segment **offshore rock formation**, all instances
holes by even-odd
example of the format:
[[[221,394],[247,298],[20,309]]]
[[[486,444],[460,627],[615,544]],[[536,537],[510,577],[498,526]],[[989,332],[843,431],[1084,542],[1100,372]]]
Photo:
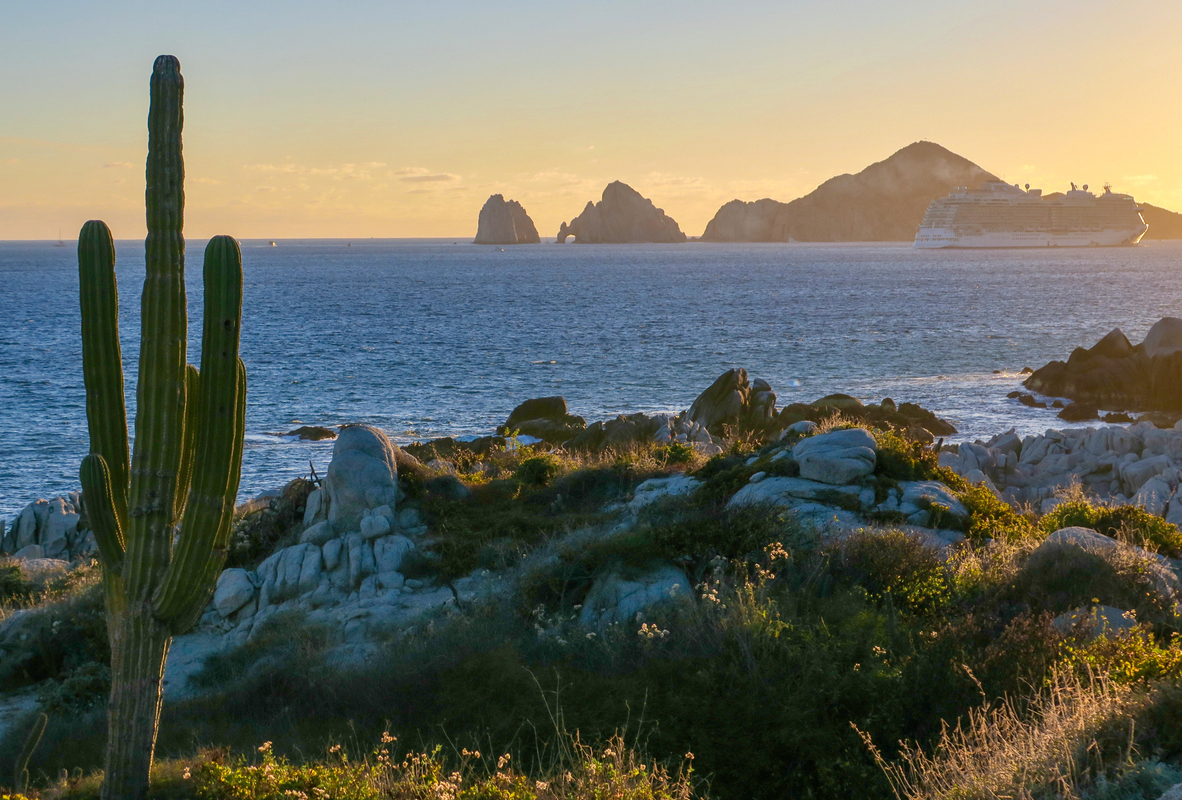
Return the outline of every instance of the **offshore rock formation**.
[[[521,205],[515,200],[506,201],[501,194],[495,194],[490,196],[480,211],[478,223],[478,231],[474,240],[474,244],[503,245],[540,243],[540,237],[533,222]]]
[[[687,241],[677,222],[646,198],[624,183],[616,181],[606,187],[599,203],[588,202],[582,213],[567,223],[561,224],[557,239],[557,243],[565,243],[568,236],[574,236],[576,243],[678,243]]]
[[[1035,371],[1024,382],[1025,386],[1044,395],[1069,398],[1085,406],[1131,411],[1182,411],[1182,319],[1167,317],[1154,324],[1141,344],[1133,346],[1119,329],[1113,330],[1090,349],[1076,348],[1066,362],[1054,361]]]
[[[696,399],[687,413],[689,419],[714,434],[722,434],[725,427],[730,426],[736,429],[743,427],[751,428],[761,426],[775,418],[776,395],[767,382],[761,379],[749,383],[747,370],[740,368],[734,368],[724,373]]]
[[[811,193],[788,203],[767,199],[750,202],[735,200],[724,205],[706,227],[701,241],[729,242],[844,241],[912,241],[930,201],[947,194],[956,186],[978,187],[982,182],[998,179],[966,159],[930,142],[916,142],[854,175],[845,174],[828,180]]]

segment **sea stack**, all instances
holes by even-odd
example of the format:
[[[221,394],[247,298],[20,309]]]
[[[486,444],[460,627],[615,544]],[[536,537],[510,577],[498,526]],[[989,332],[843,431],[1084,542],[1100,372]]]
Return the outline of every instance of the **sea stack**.
[[[557,238],[557,243],[565,243],[568,236],[575,236],[575,243],[680,243],[686,241],[686,237],[675,221],[638,192],[622,182],[616,181],[607,185],[599,203],[588,202],[582,213],[567,223],[561,225]]]
[[[478,231],[474,240],[474,244],[501,245],[540,243],[540,238],[535,225],[522,206],[515,200],[506,201],[501,194],[495,194],[490,196],[480,211],[478,223]]]

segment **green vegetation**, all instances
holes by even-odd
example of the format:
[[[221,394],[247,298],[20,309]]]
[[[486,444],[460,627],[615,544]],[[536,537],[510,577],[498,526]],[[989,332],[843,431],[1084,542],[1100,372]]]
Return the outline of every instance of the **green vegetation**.
[[[422,568],[452,580],[478,568],[501,569],[513,566],[528,552],[565,531],[595,523],[603,518],[602,507],[609,502],[626,499],[638,483],[663,472],[667,454],[653,445],[641,445],[595,455],[538,453],[534,448],[520,447],[511,451],[498,451],[486,457],[484,473],[465,476],[470,497],[458,503],[449,493],[432,491],[433,480],[425,482],[423,508],[431,528],[439,533],[432,542],[426,543]]]
[[[351,649],[337,628],[308,624],[299,611],[275,615],[244,645],[209,658],[196,682],[206,693],[164,708],[159,739],[161,797],[334,797],[573,798],[810,798],[1071,797],[1081,800],[1154,800],[1164,787],[1181,780],[1182,629],[1154,564],[1128,543],[1097,554],[1072,546],[1038,549],[1048,521],[1024,515],[941,469],[931,451],[890,432],[877,434],[884,453],[874,482],[890,487],[904,480],[944,480],[970,512],[963,546],[938,552],[919,533],[876,527],[826,538],[774,505],[726,509],[726,500],[757,471],[790,475],[795,462],[754,441],[687,468],[705,485],[694,494],[660,500],[640,510],[636,525],[618,529],[604,504],[627,502],[640,480],[669,474],[669,449],[650,447],[584,457],[525,448],[487,453],[461,471],[462,497],[430,471],[413,475],[432,531],[407,573],[448,580],[481,566],[505,571],[512,585],[502,599],[467,603],[390,634],[361,660],[341,660]],[[101,764],[103,705],[86,703],[84,688],[103,676],[78,668],[44,702],[57,704],[30,773],[47,797],[93,797],[94,777],[48,781],[62,769],[92,771]],[[608,574],[635,581],[656,567],[682,569],[697,602],[669,599],[624,622],[588,629],[579,622],[592,588]],[[1087,613],[1074,626],[1055,617],[1100,604],[1131,610],[1136,627],[1094,639]],[[582,748],[568,731],[604,746]]]
[[[1062,528],[1079,526],[1093,529],[1105,535],[1124,540],[1174,558],[1182,557],[1182,534],[1176,526],[1135,506],[1130,505],[1110,506],[1093,504],[1080,494],[1068,499],[1042,518],[1042,529],[1049,533]]]

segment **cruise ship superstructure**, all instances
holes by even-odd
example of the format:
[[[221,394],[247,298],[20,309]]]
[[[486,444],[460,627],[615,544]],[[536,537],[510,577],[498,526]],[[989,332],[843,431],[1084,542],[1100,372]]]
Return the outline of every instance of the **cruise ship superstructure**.
[[[1023,188],[998,181],[990,181],[975,189],[959,188],[946,197],[931,202],[913,242],[915,248],[1002,248],[1124,246],[1137,244],[1148,229],[1131,195],[1112,192],[1107,185],[1099,196],[1089,191],[1086,184],[1081,190],[1072,184],[1071,191],[1043,196],[1040,189]]]

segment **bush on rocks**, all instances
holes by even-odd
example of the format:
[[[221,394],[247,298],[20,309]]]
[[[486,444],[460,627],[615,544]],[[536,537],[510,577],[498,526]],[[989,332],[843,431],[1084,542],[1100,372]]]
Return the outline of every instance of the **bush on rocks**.
[[[796,518],[779,507],[750,504],[722,510],[714,508],[653,524],[651,535],[658,551],[668,558],[687,557],[698,564],[718,556],[729,559],[741,558],[759,552],[771,542],[789,542],[803,535],[803,528]],[[641,515],[642,521],[658,519],[662,509],[650,507]]]
[[[302,523],[304,509],[309,495],[316,488],[312,481],[304,478],[298,478],[289,482],[282,490],[279,496],[266,505],[251,512],[236,521],[229,545],[225,567],[253,567],[273,552],[279,543]]]
[[[517,478],[526,484],[534,486],[546,486],[558,475],[561,469],[561,462],[555,456],[546,454],[532,457],[523,461],[514,473]]]
[[[1066,527],[1083,527],[1092,529],[1104,535],[1124,540],[1136,545],[1160,552],[1172,558],[1182,557],[1182,534],[1175,525],[1132,505],[1113,506],[1097,505],[1080,496],[1062,503],[1042,518],[1041,523],[1043,529],[1049,533]]]
[[[0,562],[0,604],[6,605],[23,603],[31,599],[35,588],[33,582],[26,579],[19,562],[13,561]]]
[[[952,599],[952,588],[949,573],[944,561],[922,537],[897,530],[884,531],[858,531],[830,551],[830,572],[839,583],[852,587],[861,587],[872,601],[880,603],[889,598],[894,606],[908,613],[930,615],[940,612]]]
[[[1012,602],[1019,602],[1034,610],[1057,614],[1101,604],[1135,612],[1138,620],[1173,625],[1176,619],[1174,600],[1159,587],[1144,555],[1131,546],[1114,542],[1113,547],[1103,550],[1087,550],[1075,544],[1046,542],[1031,554],[1002,595]]]

